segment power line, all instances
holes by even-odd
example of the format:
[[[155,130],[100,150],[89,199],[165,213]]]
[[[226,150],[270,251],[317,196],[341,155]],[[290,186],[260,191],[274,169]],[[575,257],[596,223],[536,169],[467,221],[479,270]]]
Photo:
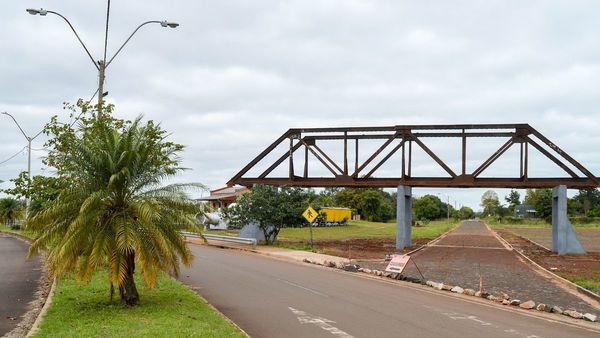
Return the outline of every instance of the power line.
[[[20,154],[22,154],[20,153],[28,147],[26,146],[25,146],[16,153],[5,160],[4,159],[1,163],[0,161],[0,165],[2,165],[11,160]]]

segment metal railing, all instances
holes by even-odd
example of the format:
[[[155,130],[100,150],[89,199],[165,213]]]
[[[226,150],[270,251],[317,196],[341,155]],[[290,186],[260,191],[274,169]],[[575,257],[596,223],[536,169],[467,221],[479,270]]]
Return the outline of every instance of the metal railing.
[[[241,244],[251,245],[254,250],[257,244],[257,240],[252,238],[244,238],[229,236],[216,235],[208,234],[201,234],[190,232],[186,232],[182,231],[181,233],[186,237],[199,238],[204,238],[207,240],[212,240],[230,242]]]

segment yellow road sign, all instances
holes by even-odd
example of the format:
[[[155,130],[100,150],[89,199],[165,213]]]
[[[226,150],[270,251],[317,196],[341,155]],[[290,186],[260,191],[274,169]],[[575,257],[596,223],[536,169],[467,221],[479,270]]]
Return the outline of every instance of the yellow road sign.
[[[311,207],[308,207],[302,214],[305,219],[310,223],[313,223],[316,218],[318,217],[318,213]]]

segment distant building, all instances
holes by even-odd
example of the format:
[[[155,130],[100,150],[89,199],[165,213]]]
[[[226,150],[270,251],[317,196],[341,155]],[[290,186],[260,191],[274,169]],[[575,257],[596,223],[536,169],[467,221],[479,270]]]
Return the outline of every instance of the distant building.
[[[530,205],[526,205],[522,204],[523,205],[519,205],[515,206],[515,215],[513,215],[517,218],[535,218],[536,214],[536,211],[534,206]]]
[[[226,187],[210,191],[210,195],[209,196],[198,199],[200,201],[207,201],[212,209],[219,209],[223,207],[226,207],[233,203],[242,195],[250,190],[248,188],[241,186],[234,186],[232,187]]]

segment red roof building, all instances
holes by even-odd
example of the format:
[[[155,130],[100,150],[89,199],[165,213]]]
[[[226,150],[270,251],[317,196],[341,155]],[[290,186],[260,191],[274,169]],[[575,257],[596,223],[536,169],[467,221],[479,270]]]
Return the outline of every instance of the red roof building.
[[[251,190],[243,186],[235,186],[231,187],[226,187],[210,191],[210,196],[197,199],[200,201],[208,201],[212,209],[217,209],[228,206],[233,203],[242,195]]]

